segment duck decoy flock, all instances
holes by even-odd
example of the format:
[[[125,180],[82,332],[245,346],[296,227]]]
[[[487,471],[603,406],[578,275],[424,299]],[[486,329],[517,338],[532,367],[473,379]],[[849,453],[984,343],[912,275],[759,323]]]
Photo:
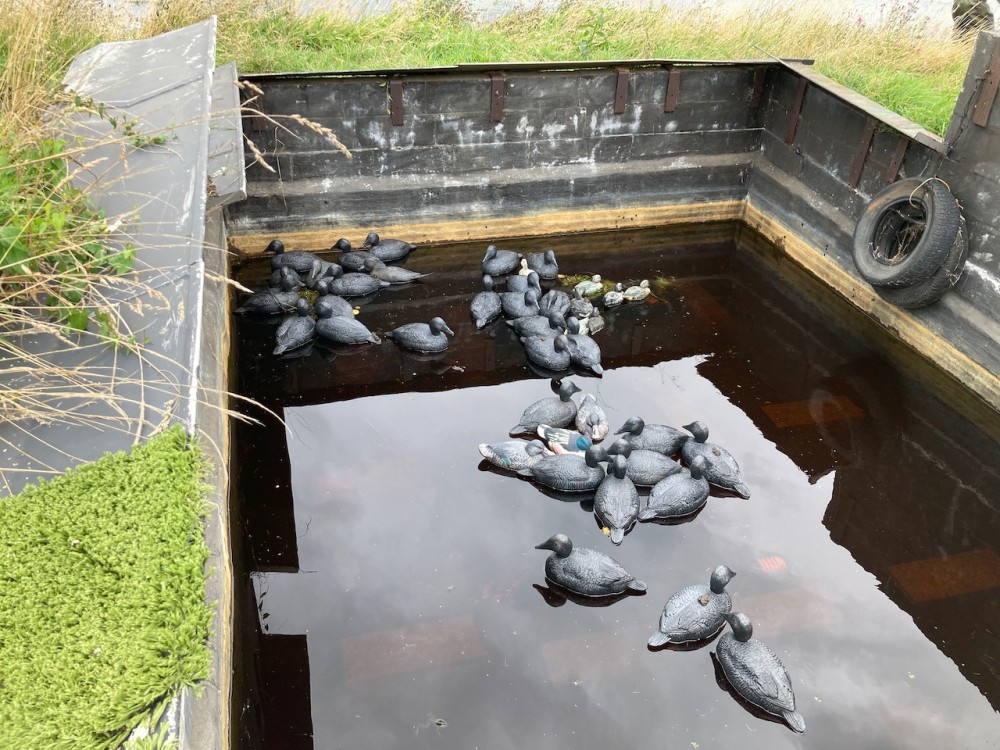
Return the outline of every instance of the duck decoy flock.
[[[647,279],[630,286],[603,282],[599,274],[564,290],[544,289],[540,282],[562,279],[554,251],[526,254],[489,245],[481,264],[483,289],[471,297],[470,314],[475,329],[483,332],[504,316],[513,337],[521,342],[532,368],[549,378],[552,394],[526,406],[506,439],[478,445],[479,453],[494,470],[535,484],[541,493],[561,498],[591,499],[595,519],[612,544],[619,547],[638,526],[665,535],[664,525],[692,521],[707,504],[713,485],[748,499],[751,494],[736,460],[724,447],[709,441],[707,424],[695,420],[681,429],[631,416],[613,434],[618,437],[608,448],[601,444],[611,433],[610,420],[596,397],[567,378],[573,374],[603,376],[600,345],[591,337],[605,326],[601,311],[646,300],[652,293]],[[379,345],[382,339],[357,319],[359,309],[347,299],[375,294],[390,285],[418,282],[426,276],[391,264],[405,260],[417,246],[371,232],[357,251],[343,238],[329,249],[341,253],[334,263],[307,251],[286,251],[280,239],[270,243],[272,272],[268,288],[249,295],[235,313],[279,318],[274,355],[301,349],[317,337],[337,345]],[[805,720],[797,711],[789,675],[773,651],[752,637],[752,624],[747,615],[735,611],[726,586],[736,574],[724,564],[713,570],[708,584],[688,585],[668,597],[647,647],[658,650],[683,645],[687,649],[707,646],[729,624],[732,629],[718,640],[715,657],[735,693],[753,705],[780,718],[795,732],[805,732]],[[555,533],[535,548],[552,552],[543,565],[547,582],[573,595],[614,603],[627,596],[646,594],[647,585],[603,551],[575,546],[566,533]],[[447,350],[453,331],[441,317],[411,322],[380,333],[400,347],[428,354]],[[310,305],[302,289],[314,290],[316,297]]]

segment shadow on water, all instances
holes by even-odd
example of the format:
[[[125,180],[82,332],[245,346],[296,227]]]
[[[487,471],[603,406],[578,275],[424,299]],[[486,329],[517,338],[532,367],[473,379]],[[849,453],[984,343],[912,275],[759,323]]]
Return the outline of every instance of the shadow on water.
[[[401,324],[442,316],[456,333],[444,355],[421,362],[389,342],[333,352],[320,343],[294,360],[272,357],[274,324],[236,320],[236,390],[282,416],[234,426],[232,515],[238,578],[234,742],[240,750],[359,747],[400,748],[664,746],[830,749],[848,747],[989,747],[1000,734],[1000,630],[1000,476],[997,416],[957,392],[810,280],[790,270],[782,255],[745,232],[716,227],[677,235],[642,231],[506,242],[524,251],[555,248],[562,271],[622,280],[652,279],[656,299],[606,311],[601,343],[604,378],[570,377],[602,404],[614,429],[634,414],[653,424],[708,423],[710,438],[737,456],[753,494],[749,501],[715,490],[704,509],[682,523],[641,523],[615,548],[593,520],[593,494],[552,497],[534,482],[482,463],[478,443],[503,441],[525,406],[553,392],[527,365],[520,344],[501,326],[476,332],[467,305],[480,288],[481,245],[419,248],[405,267],[435,275],[365,301],[357,318],[379,335]],[[808,731],[798,736],[765,714],[760,722],[714,688],[707,649],[652,654],[647,645],[668,595],[691,583],[704,583],[721,562],[739,573],[726,589],[788,669]],[[542,581],[545,555],[532,547],[556,532],[611,555],[648,586],[648,593],[594,606],[553,606],[565,598]],[[244,266],[239,280],[253,288],[270,273],[265,263]]]

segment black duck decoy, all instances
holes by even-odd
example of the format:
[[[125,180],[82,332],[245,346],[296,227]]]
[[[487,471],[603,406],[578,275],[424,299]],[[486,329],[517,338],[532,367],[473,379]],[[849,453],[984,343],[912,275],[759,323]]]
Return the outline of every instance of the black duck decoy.
[[[542,292],[538,275],[534,272],[531,272],[526,275],[511,275],[506,278],[506,291],[511,292],[524,292],[533,289],[538,293],[541,298]]]
[[[265,249],[265,252],[273,252],[274,254],[271,260],[271,269],[276,269],[282,266],[289,267],[303,277],[308,276],[312,269],[314,260],[321,260],[315,253],[304,251],[286,251],[282,241],[276,239],[271,241]]]
[[[350,242],[345,238],[341,238],[331,247],[331,251],[339,249],[342,253],[335,263],[342,267],[344,271],[351,272],[365,272],[365,263],[368,261],[376,261],[381,262],[377,257],[369,252],[362,250],[354,250]]]
[[[684,442],[681,451],[683,459],[690,465],[696,456],[702,455],[711,463],[704,471],[704,477],[709,483],[735,492],[744,498],[750,498],[750,488],[744,483],[740,468],[734,457],[724,448],[716,444],[707,442],[709,432],[707,426],[702,421],[696,421],[684,426],[694,437]]]
[[[316,323],[316,334],[326,340],[337,344],[350,345],[358,345],[366,343],[379,344],[381,340],[352,315],[335,315],[330,307],[323,309]]]
[[[488,245],[483,261],[483,273],[495,277],[512,273],[517,269],[522,255],[513,251],[499,249],[494,245]]]
[[[572,541],[564,534],[559,533],[534,548],[554,552],[545,561],[545,577],[550,581],[574,593],[590,597],[612,596],[626,591],[645,592],[646,584],[628,573],[619,563],[609,556],[596,550],[580,547],[574,547]]]
[[[520,475],[531,478],[540,484],[563,493],[588,493],[598,488],[606,477],[606,473],[600,462],[607,460],[607,453],[599,446],[591,446],[583,456],[574,453],[560,454],[545,457],[528,468],[517,471]]]
[[[641,449],[633,449],[628,439],[623,437],[615,442],[608,450],[609,454],[618,454],[626,457],[627,475],[637,486],[652,487],[669,476],[679,473],[682,469],[681,465],[669,457],[659,452]]]
[[[804,718],[795,709],[795,699],[788,674],[778,657],[762,642],[752,638],[753,628],[750,620],[744,613],[734,612],[724,616],[732,628],[732,632],[724,634],[717,644],[716,655],[726,677],[737,693],[750,703],[771,714],[782,717],[793,731],[801,733],[806,729]]]
[[[505,315],[510,318],[517,318],[529,316],[541,315],[538,303],[539,294],[534,290],[530,289],[525,292],[505,292],[500,295],[502,310]]]
[[[706,504],[710,491],[709,482],[704,478],[703,473],[711,463],[703,456],[697,456],[688,468],[683,468],[679,471],[664,478],[653,486],[645,509],[640,512],[639,521],[680,518],[693,514],[699,510]]]
[[[540,315],[517,318],[505,321],[508,326],[516,332],[519,337],[539,336],[543,337],[554,338],[565,331],[565,319],[557,313],[552,313],[547,316]]]
[[[638,517],[639,507],[638,492],[634,484],[627,476],[627,463],[624,456],[616,455],[610,458],[608,473],[597,488],[594,505],[594,512],[602,526],[609,531],[610,538],[613,544],[620,545],[626,533],[634,524]]]
[[[428,323],[410,323],[402,325],[391,331],[384,333],[387,337],[392,339],[399,345],[407,349],[419,352],[441,352],[448,348],[448,336],[454,336],[454,333],[441,317],[435,317]]]
[[[273,351],[273,355],[280,355],[303,346],[311,342],[314,334],[315,322],[310,316],[310,307],[308,301],[300,297],[296,305],[296,314],[287,316],[281,323],[275,334],[276,346]]]
[[[617,430],[615,434],[627,434],[629,442],[634,450],[651,450],[671,456],[680,452],[683,445],[690,439],[690,435],[676,428],[667,425],[647,424],[639,417],[630,417],[621,428]]]
[[[317,317],[324,317],[324,310],[329,309],[331,315],[353,317],[355,313],[354,308],[348,301],[341,297],[329,293],[329,282],[333,279],[321,279],[316,290],[319,294],[313,303],[313,310]]]
[[[665,605],[660,617],[658,630],[648,640],[648,646],[658,647],[668,643],[679,644],[703,641],[712,637],[724,627],[726,615],[730,613],[732,606],[731,596],[723,589],[736,574],[725,565],[720,565],[713,572],[708,585],[698,584],[685,587],[670,596]]]
[[[528,267],[532,270],[536,272],[541,279],[552,280],[558,277],[559,270],[554,251],[555,250],[549,249],[541,253],[529,253],[526,257]]]
[[[343,297],[358,297],[367,295],[389,286],[388,282],[376,279],[365,273],[344,273],[339,266],[334,266],[334,276],[327,282],[327,288],[330,293]]]
[[[477,329],[481,329],[500,317],[502,311],[501,298],[493,289],[493,278],[487,273],[482,279],[484,290],[478,293],[473,299],[470,306],[471,315]]]
[[[541,297],[539,304],[540,313],[544,315],[554,311],[565,317],[570,307],[571,299],[567,293],[557,290],[550,290]]]
[[[401,260],[409,255],[417,246],[411,243],[396,239],[381,239],[377,233],[371,232],[366,237],[362,247],[383,262],[388,263]]]
[[[510,436],[515,436],[519,434],[535,434],[540,424],[545,424],[560,427],[564,427],[572,423],[576,415],[577,407],[571,396],[580,390],[577,385],[567,379],[559,383],[557,396],[543,398],[531,404],[524,410],[518,424],[509,431]]]
[[[580,333],[580,322],[572,316],[566,320],[569,333],[566,335],[569,345],[569,351],[571,363],[582,370],[590,371],[599,376],[603,374],[603,367],[601,363],[601,353],[600,346],[589,336]]]
[[[530,361],[547,371],[556,373],[563,372],[569,369],[571,361],[568,338],[564,335],[559,335],[554,338],[535,336],[521,338],[527,356]]]
[[[293,269],[287,269],[281,279],[281,289],[268,289],[254,293],[244,301],[242,305],[235,310],[235,314],[268,315],[274,315],[292,312],[296,310],[300,296],[297,290],[301,285],[301,280]]]
[[[417,272],[396,266],[386,265],[383,261],[373,258],[366,261],[364,265],[364,271],[376,279],[387,282],[392,285],[405,284],[424,278],[427,274]]]

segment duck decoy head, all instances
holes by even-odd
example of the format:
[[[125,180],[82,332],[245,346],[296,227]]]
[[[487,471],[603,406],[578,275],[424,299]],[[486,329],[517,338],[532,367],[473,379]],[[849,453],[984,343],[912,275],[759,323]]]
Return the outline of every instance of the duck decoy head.
[[[331,251],[338,250],[343,252],[347,252],[352,250],[352,246],[349,240],[345,238],[340,238],[330,247]]]
[[[527,307],[537,307],[539,299],[539,294],[537,290],[530,287],[524,294],[524,301]]]
[[[629,417],[621,428],[617,430],[615,434],[621,434],[628,433],[634,435],[640,435],[644,427],[644,421],[639,417]]]
[[[331,277],[324,277],[319,280],[316,284],[316,288],[315,290],[319,296],[323,296],[329,294],[329,282],[333,280]]]
[[[296,310],[299,316],[304,317],[308,316],[310,312],[310,306],[307,300],[300,297],[296,303]]]
[[[566,321],[563,315],[556,310],[550,310],[548,317],[550,328],[563,333],[566,328]]]
[[[707,425],[699,420],[687,425],[683,425],[684,429],[688,430],[694,437],[697,442],[702,443],[707,440],[709,433]]]
[[[492,277],[488,274],[483,274],[482,281],[484,290],[488,292],[493,291],[494,283]]]
[[[541,440],[535,439],[527,443],[525,447],[525,451],[529,456],[544,455],[547,450],[544,444]]]
[[[745,642],[752,638],[753,630],[752,624],[748,616],[739,612],[732,612],[725,615],[725,618],[732,628],[736,641]]]
[[[344,273],[343,267],[337,264],[331,264],[331,268],[329,271],[329,277],[331,280],[338,279],[342,277]]]
[[[373,257],[365,259],[362,265],[366,272],[371,273],[374,269],[384,267],[385,263],[377,258]]]
[[[380,239],[378,234],[374,232],[370,232],[370,233],[366,235],[363,245],[365,248],[377,246],[379,243]]]
[[[540,281],[538,274],[533,270],[526,274],[528,287],[531,290],[541,290]],[[522,263],[526,263],[526,261],[522,260]]]
[[[545,260],[549,263],[555,263],[556,261],[555,254],[553,249],[549,249],[545,251],[544,256]]]
[[[282,241],[275,239],[270,242],[265,249],[265,252],[271,252],[277,255],[279,255],[285,251]]]
[[[489,245],[486,249],[485,254],[483,260],[485,262],[495,257],[497,253],[497,249],[495,245]]]
[[[737,574],[725,565],[719,565],[713,572],[710,581],[710,588],[712,592],[718,594],[722,593],[728,582]]]
[[[578,320],[575,316],[571,316],[566,319],[566,327],[570,334],[578,335],[580,330],[580,325]]]
[[[596,274],[592,276],[591,281],[598,284],[602,283],[602,278],[600,274]]]
[[[301,287],[302,285],[302,281],[299,275],[291,268],[282,267],[279,284],[281,289],[285,291],[292,291]]]
[[[433,334],[443,333],[442,332],[454,337],[454,333],[443,319],[439,317],[435,317],[430,321],[429,326]]]
[[[548,550],[554,551],[558,557],[566,557],[572,552],[573,546],[572,542],[569,537],[562,533],[557,533],[544,542],[536,546],[535,549]]]
[[[704,474],[713,464],[703,455],[699,455],[694,458],[689,467],[689,473],[693,479],[700,479]]]
[[[611,447],[607,449],[609,454],[616,455],[621,455],[627,459],[630,455],[632,451],[632,447],[630,441],[626,438],[623,437],[615,442]]]
[[[600,462],[609,461],[609,454],[601,445],[593,445],[585,451],[585,460],[588,466],[592,468],[597,468]]]
[[[573,394],[582,390],[574,383],[568,380],[560,382],[558,393],[562,401],[569,401]],[[560,337],[564,339],[566,337]]]
[[[620,454],[612,456],[609,466],[609,473],[613,473],[617,479],[623,479],[626,477],[627,469],[627,460],[625,456]]]
[[[554,339],[553,346],[556,351],[569,351],[569,345],[568,340],[565,335],[559,335]]]

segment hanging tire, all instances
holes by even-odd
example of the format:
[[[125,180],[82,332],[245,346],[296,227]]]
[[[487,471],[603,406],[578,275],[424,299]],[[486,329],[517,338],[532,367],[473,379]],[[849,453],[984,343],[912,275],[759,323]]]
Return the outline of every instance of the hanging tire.
[[[958,234],[949,253],[944,262],[935,274],[928,279],[912,286],[900,288],[875,287],[876,291],[887,301],[900,307],[912,309],[926,306],[935,302],[951,289],[962,275],[969,252],[969,242],[964,217],[961,217]]]
[[[958,234],[961,212],[957,202],[944,183],[936,179],[909,178],[893,184],[876,195],[865,209],[854,231],[853,256],[860,275],[873,286],[897,289],[916,285],[928,280],[936,274],[950,254]]]

